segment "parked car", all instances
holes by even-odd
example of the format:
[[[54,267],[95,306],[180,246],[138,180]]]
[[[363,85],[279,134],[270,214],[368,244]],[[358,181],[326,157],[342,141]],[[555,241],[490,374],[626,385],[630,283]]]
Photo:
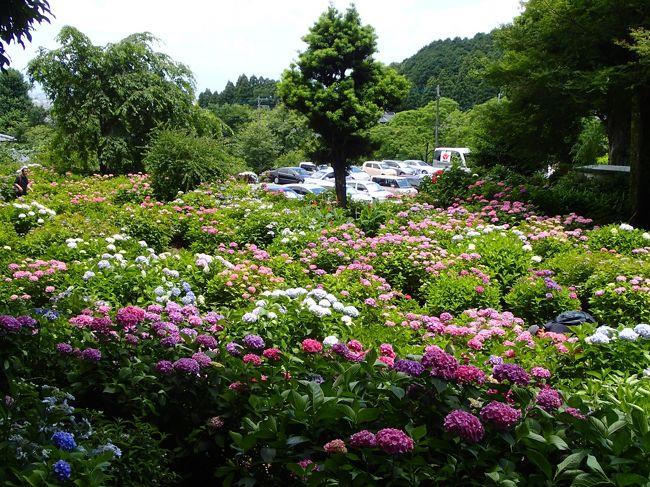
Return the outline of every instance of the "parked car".
[[[282,168],[275,169],[268,172],[267,176],[273,183],[278,184],[301,183],[312,174],[301,167],[280,167]]]
[[[300,162],[297,167],[300,167],[311,173],[315,172],[318,168],[316,164],[312,162],[306,161],[304,162]]]
[[[426,162],[421,160],[405,160],[404,163],[413,168],[416,172],[416,174],[433,174],[439,170]]]
[[[431,178],[431,175],[430,175],[426,173],[421,173],[423,174],[418,174],[411,176],[405,176],[404,178],[408,181],[410,185],[417,189],[418,189],[420,185],[425,178]]]
[[[394,194],[416,194],[417,190],[410,184],[406,177],[396,176],[372,176],[371,181],[375,182],[386,190]]]
[[[385,200],[389,198],[394,197],[394,195],[380,186],[376,183],[371,181],[361,181],[347,180],[346,186],[360,193],[369,195],[374,200]]]
[[[383,160],[382,162],[392,168],[396,170],[396,175],[399,176],[408,175],[412,175],[416,173],[416,170],[402,161],[394,160]]]
[[[259,184],[255,184],[251,187],[255,190],[262,190],[270,192],[274,192],[283,194],[286,197],[290,199],[299,199],[300,197],[296,192],[291,189],[284,186],[271,183],[263,183]]]
[[[317,184],[310,183],[304,182],[306,183],[300,183],[288,184],[284,185],[284,187],[294,191],[300,196],[303,197],[309,194],[317,195],[327,191],[327,188]]]
[[[371,176],[376,175],[397,175],[397,170],[380,161],[365,161],[362,166],[362,170]]]
[[[349,168],[347,177],[353,179],[358,180],[362,180],[360,181],[366,180],[366,181],[370,179],[370,175],[363,171],[361,167],[354,165],[353,165],[349,167]]]
[[[334,172],[332,168],[326,167],[328,168],[320,169],[312,174],[304,180],[305,183],[316,184],[320,185],[324,187],[334,187],[335,183],[334,180]]]

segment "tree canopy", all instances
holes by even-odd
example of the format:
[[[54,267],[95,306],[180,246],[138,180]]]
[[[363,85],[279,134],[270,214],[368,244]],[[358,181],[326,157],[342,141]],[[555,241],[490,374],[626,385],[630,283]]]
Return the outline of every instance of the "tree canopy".
[[[192,73],[187,67],[152,49],[151,44],[156,40],[150,33],[138,33],[129,36],[119,42],[102,47],[94,46],[89,38],[73,27],[65,26],[57,37],[62,47],[51,51],[41,50],[36,58],[31,61],[28,68],[31,78],[39,82],[52,102],[52,116],[55,123],[56,133],[52,149],[58,161],[66,161],[67,169],[94,170],[100,169],[118,172],[141,170],[143,155],[152,130],[163,124],[172,128],[194,128],[198,124],[200,131],[215,132],[208,126],[216,124],[214,116],[206,117],[199,113],[200,108],[194,104],[194,82]]]
[[[634,157],[649,157],[646,152],[633,147],[633,142],[646,139],[632,134],[632,130],[643,130],[643,124],[634,124],[633,117],[638,114],[637,120],[643,120],[641,100],[647,96],[650,87],[646,57],[647,38],[644,34],[650,27],[650,4],[645,0],[529,0],[525,5],[525,10],[513,23],[497,34],[497,43],[503,50],[503,57],[490,68],[489,75],[494,82],[502,87],[511,102],[511,112],[525,115],[529,124],[537,129],[538,146],[560,162],[569,160],[572,144],[580,130],[583,117],[593,115],[600,117],[606,127],[609,141],[609,160],[611,164],[632,164],[632,181],[642,172],[646,186],[650,181],[650,175],[644,167],[650,163],[634,164]]]
[[[303,39],[307,45],[307,49],[299,54],[297,62],[284,72],[278,88],[279,96],[287,106],[304,114],[311,129],[318,134],[323,159],[333,164],[337,197],[341,205],[346,205],[345,180],[347,165],[351,159],[367,151],[369,140],[366,131],[377,123],[384,111],[397,105],[408,90],[408,81],[394,70],[385,66],[373,58],[376,48],[376,35],[371,25],[363,26],[358,13],[353,5],[343,14],[331,5],[320,17]]]
[[[13,42],[25,47],[25,39],[31,41],[31,31],[35,22],[41,23],[45,21],[49,23],[49,17],[51,13],[48,0],[3,0],[3,5],[0,9],[0,68],[4,70],[10,63],[10,60],[6,54],[5,46]]]

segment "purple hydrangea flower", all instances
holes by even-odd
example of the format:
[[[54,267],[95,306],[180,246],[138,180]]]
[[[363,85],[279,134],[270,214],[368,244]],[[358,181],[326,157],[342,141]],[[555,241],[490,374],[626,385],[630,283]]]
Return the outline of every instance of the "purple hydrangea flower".
[[[551,388],[546,388],[541,390],[538,394],[536,398],[536,402],[540,407],[548,412],[551,412],[559,408],[562,404],[562,399],[558,391]]]
[[[188,374],[197,375],[200,369],[199,363],[195,359],[191,358],[181,358],[173,363],[174,370],[180,371]]]
[[[0,327],[10,332],[15,332],[19,331],[22,327],[21,323],[17,319],[12,316],[8,315],[0,315]]]
[[[164,375],[168,375],[172,373],[173,369],[173,365],[171,361],[165,360],[161,360],[155,366],[156,370]]]
[[[206,354],[202,352],[197,352],[192,355],[192,357],[199,365],[202,368],[210,366],[212,362],[212,359]]]
[[[416,377],[422,374],[425,369],[423,365],[417,361],[406,359],[399,359],[394,362],[394,370]]]
[[[23,326],[25,327],[32,328],[38,323],[35,319],[27,315],[23,315],[16,318],[19,323]]]
[[[75,449],[77,445],[72,434],[67,432],[59,431],[55,432],[51,438],[53,443],[58,447],[66,451],[71,451]]]
[[[485,431],[483,426],[478,418],[470,413],[457,409],[448,414],[445,418],[443,423],[444,429],[448,432],[456,434],[467,441],[474,442],[478,442],[482,440],[485,434]]]
[[[437,346],[431,346],[426,352],[421,361],[422,365],[425,367],[431,367],[431,376],[442,378],[446,380],[452,380],[458,367],[458,362],[455,357],[449,354]]]
[[[414,448],[414,444],[413,439],[402,430],[393,428],[385,428],[378,431],[375,436],[376,445],[385,452],[393,455],[406,453],[410,451]]]
[[[72,354],[74,350],[72,346],[70,344],[61,342],[63,343],[57,343],[56,349],[58,352],[67,355]]]
[[[237,343],[235,342],[231,342],[226,345],[226,351],[230,354],[234,356],[241,356],[243,347]]]
[[[201,346],[209,349],[213,349],[217,348],[218,344],[217,340],[212,336],[208,335],[198,335],[195,340],[197,344]]]
[[[265,346],[265,342],[260,336],[256,335],[249,334],[244,337],[243,342],[248,348],[256,350],[262,350]]]
[[[509,363],[503,363],[505,364],[496,365],[493,370],[493,375],[496,380],[500,382],[507,380],[512,384],[523,385],[527,385],[529,382],[529,377],[527,372],[520,365]]]
[[[86,348],[88,349],[84,349],[81,353],[81,358],[85,360],[96,362],[99,362],[101,359],[101,351],[97,349],[93,348]]]
[[[521,411],[499,401],[492,401],[482,408],[480,412],[480,418],[484,421],[493,423],[500,429],[504,430],[509,428],[518,422],[521,417]]]

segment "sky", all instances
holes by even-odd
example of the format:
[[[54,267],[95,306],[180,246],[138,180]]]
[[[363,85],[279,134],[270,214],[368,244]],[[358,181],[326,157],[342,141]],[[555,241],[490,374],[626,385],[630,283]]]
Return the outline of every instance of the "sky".
[[[26,42],[24,51],[20,45],[11,44],[6,48],[11,60],[11,67],[25,73],[27,64],[37,54],[38,48],[57,49],[56,37],[63,26],[70,25],[82,32],[97,46],[118,42],[130,34],[148,31],[160,40],[155,49],[188,66],[195,76],[197,94],[206,90],[221,92],[228,81],[235,82],[241,74],[278,80],[282,73],[306,46],[301,39],[331,3],[340,11],[346,10],[352,2],[345,0],[187,0],[180,2],[176,0],[48,0],[54,17],[50,23],[34,24],[31,43]],[[472,37],[479,32],[486,32],[508,23],[521,12],[521,0],[355,0],[355,4],[363,24],[373,26],[377,35],[377,51],[375,58],[387,64],[404,61],[435,40],[459,37]]]

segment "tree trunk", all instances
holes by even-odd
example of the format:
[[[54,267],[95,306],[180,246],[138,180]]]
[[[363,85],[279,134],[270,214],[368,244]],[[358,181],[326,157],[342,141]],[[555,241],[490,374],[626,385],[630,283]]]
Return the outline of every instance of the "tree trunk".
[[[630,157],[628,149],[630,142],[630,104],[626,97],[614,95],[610,97],[609,109],[607,113],[606,125],[609,147],[609,160],[608,164],[615,165],[630,165]]]
[[[347,204],[346,181],[346,165],[344,160],[338,160],[333,162],[333,166],[335,179],[335,187],[338,206],[342,208],[346,208]]]
[[[631,220],[631,224],[639,228],[650,229],[650,172],[650,86],[640,86],[633,100],[631,123],[630,165],[630,196],[633,213]]]

